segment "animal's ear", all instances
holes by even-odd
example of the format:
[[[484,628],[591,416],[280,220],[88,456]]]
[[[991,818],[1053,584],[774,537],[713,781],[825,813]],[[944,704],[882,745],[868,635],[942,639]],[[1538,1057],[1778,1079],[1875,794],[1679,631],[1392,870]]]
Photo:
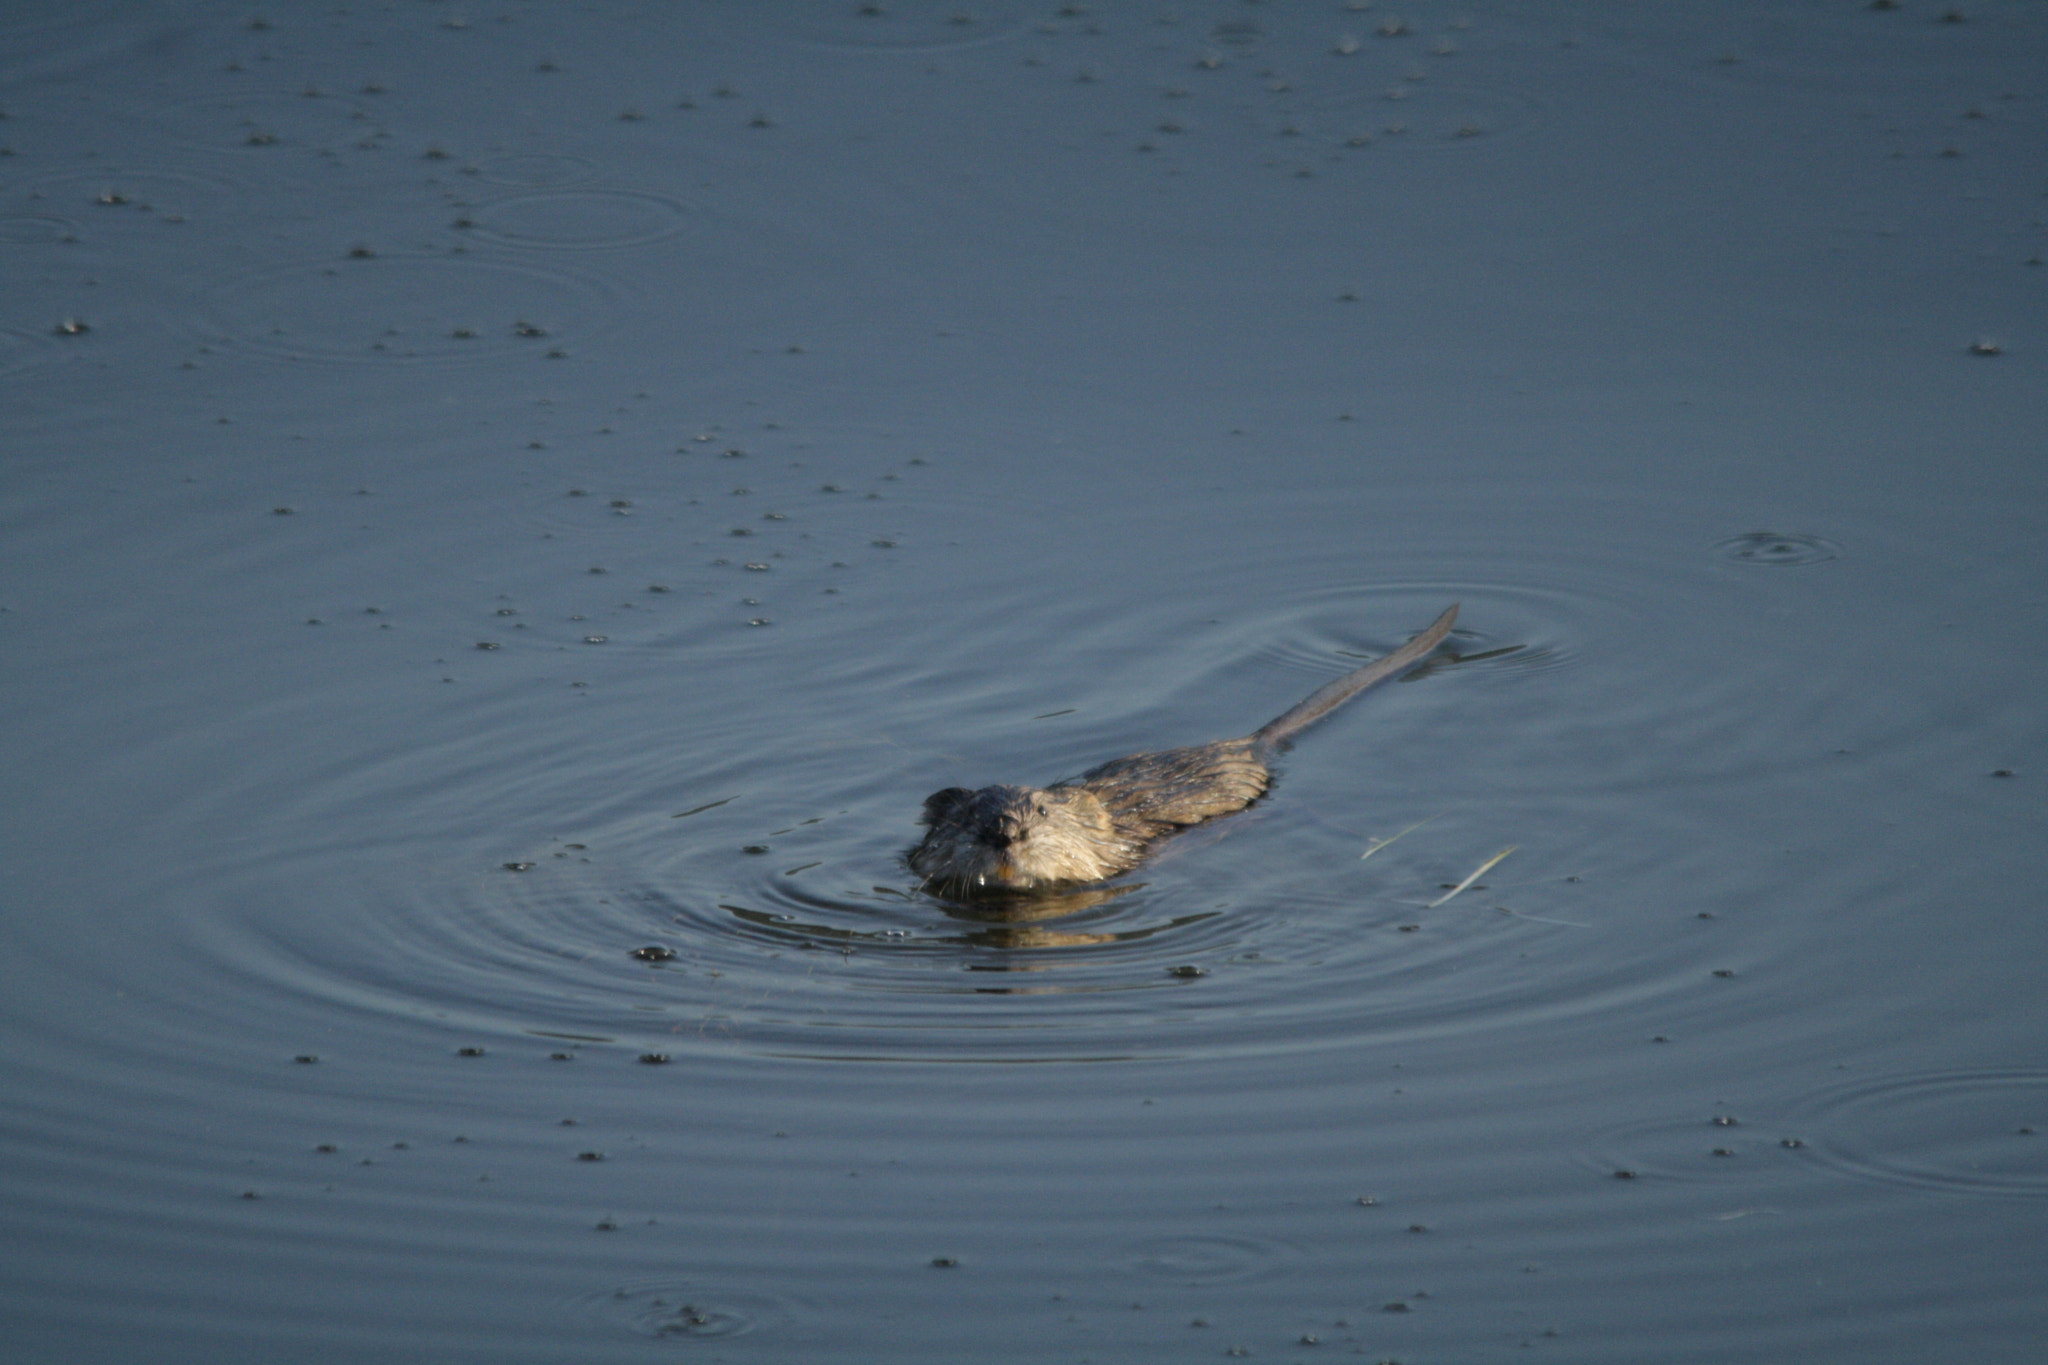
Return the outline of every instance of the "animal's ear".
[[[922,821],[927,825],[936,825],[947,819],[964,805],[973,794],[967,789],[952,787],[931,794],[924,803]]]

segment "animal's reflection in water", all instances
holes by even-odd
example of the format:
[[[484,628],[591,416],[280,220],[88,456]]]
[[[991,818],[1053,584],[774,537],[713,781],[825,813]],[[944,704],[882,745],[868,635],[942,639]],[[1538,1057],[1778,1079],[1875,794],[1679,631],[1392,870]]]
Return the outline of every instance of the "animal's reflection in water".
[[[744,923],[811,946],[851,953],[869,949],[929,948],[939,944],[1011,950],[1071,948],[1137,942],[1215,917],[1219,912],[1210,910],[1123,928],[1062,927],[1057,923],[1143,889],[1143,882],[1123,885],[1007,895],[985,895],[969,901],[931,900],[946,916],[949,924],[910,936],[900,931],[855,929],[730,905],[720,907]],[[1020,959],[1012,962],[997,960],[968,964],[975,971],[1045,971],[1058,963]]]
[[[937,902],[950,919],[977,927],[965,936],[967,941],[982,945],[1013,949],[1069,947],[1117,942],[1127,937],[1116,932],[1063,929],[1049,923],[1100,906],[1142,887],[1142,883],[1111,887],[1087,887],[1035,893],[986,895],[970,900]],[[1003,964],[992,964],[988,970],[1010,969]]]

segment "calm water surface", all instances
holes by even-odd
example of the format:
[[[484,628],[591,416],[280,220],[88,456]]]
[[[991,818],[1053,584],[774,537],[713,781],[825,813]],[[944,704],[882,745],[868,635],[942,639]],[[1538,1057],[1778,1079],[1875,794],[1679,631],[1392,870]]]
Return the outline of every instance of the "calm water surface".
[[[588,7],[17,5],[0,20],[0,652],[7,888],[0,902],[0,1308],[11,1361],[1140,1361],[1343,1354],[1406,1362],[2033,1361],[2048,1338],[2048,1018],[2042,1015],[2044,384],[2048,18],[2037,7],[1607,6],[1164,6]],[[1008,910],[932,900],[899,861],[932,788],[1059,779],[1118,754],[1244,733],[1461,601],[1449,653],[1305,734],[1270,797],[1096,894]]]

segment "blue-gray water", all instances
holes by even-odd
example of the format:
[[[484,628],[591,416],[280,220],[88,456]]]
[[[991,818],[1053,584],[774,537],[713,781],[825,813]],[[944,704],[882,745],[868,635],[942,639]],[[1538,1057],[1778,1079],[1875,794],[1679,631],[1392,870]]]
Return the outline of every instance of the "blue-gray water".
[[[2048,12],[2033,4],[955,5],[20,4],[0,13],[0,830],[0,1326],[9,1362],[1305,1360],[1319,1352],[1418,1362],[2033,1361],[2048,1347],[2048,1089],[2041,686],[2048,509]],[[1301,738],[1269,800],[1181,839],[1108,898],[1004,920],[924,898],[898,859],[932,788],[1058,778],[1122,753],[1242,734],[1455,602],[1457,658],[1368,696]]]

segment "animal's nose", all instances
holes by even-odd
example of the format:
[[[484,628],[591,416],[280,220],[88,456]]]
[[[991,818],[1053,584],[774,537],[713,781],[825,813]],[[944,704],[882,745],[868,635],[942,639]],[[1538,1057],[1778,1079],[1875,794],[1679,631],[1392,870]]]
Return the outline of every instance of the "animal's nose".
[[[982,842],[993,848],[1000,850],[1008,848],[1012,842],[1012,837],[1004,827],[998,825],[985,828],[981,833]]]

